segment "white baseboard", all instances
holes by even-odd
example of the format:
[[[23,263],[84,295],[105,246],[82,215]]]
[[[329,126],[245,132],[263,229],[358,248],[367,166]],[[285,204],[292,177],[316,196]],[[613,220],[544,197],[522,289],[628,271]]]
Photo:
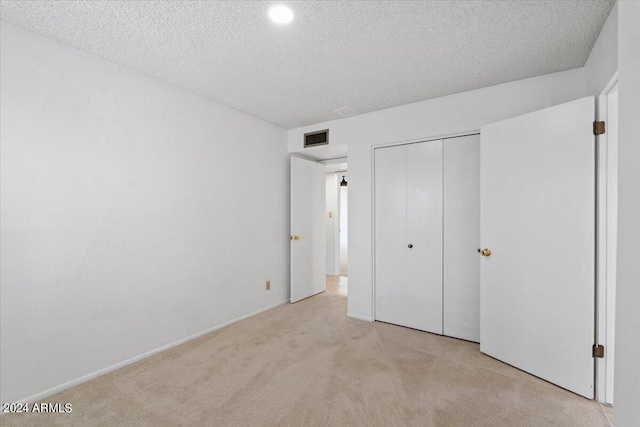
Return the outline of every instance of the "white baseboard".
[[[349,317],[355,319],[365,321],[372,322],[374,321],[373,318],[365,316],[363,316],[351,313],[347,313],[347,317]]]
[[[72,387],[88,381],[131,364],[187,342],[222,328],[254,316],[269,310],[288,303],[289,299],[277,303],[209,328],[205,330],[175,341],[141,354],[96,371],[30,396],[26,398],[17,400],[16,403],[35,403],[47,397]]]

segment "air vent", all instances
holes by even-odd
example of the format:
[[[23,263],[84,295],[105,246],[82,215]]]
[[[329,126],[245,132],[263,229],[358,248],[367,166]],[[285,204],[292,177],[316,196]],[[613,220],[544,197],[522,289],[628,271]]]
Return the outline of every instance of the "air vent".
[[[325,130],[317,131],[304,134],[304,148],[306,148],[329,144],[328,135],[330,130],[326,129]]]

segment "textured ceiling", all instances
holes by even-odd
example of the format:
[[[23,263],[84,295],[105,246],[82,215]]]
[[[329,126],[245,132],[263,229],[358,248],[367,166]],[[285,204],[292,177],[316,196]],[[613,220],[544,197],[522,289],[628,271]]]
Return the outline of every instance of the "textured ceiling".
[[[290,26],[277,26],[267,19],[267,9],[273,2],[135,1],[1,1],[0,8],[2,20],[164,81],[287,128],[291,128],[478,88],[583,66],[614,1],[447,1],[402,2],[342,1],[299,2],[282,0],[294,9],[297,18]]]

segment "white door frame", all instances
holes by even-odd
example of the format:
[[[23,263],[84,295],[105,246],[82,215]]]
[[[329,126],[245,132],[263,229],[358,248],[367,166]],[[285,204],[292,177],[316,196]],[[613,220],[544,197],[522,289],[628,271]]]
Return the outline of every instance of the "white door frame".
[[[334,223],[334,276],[339,276],[341,271],[341,250],[340,237],[341,233],[340,229],[341,213],[341,203],[340,184],[341,172],[335,172],[335,177],[336,211],[334,215],[335,222]]]
[[[615,280],[617,213],[618,142],[617,137],[617,126],[609,126],[608,107],[608,96],[616,91],[618,87],[618,74],[617,71],[597,98],[596,107],[597,120],[606,122],[606,129],[605,133],[597,137],[597,233],[597,248],[596,329],[596,337],[597,343],[605,346],[605,358],[596,359],[596,371],[595,375],[596,393],[596,400],[602,403],[613,404],[614,329],[615,325]]]
[[[340,184],[342,177],[344,176],[348,183],[348,165],[347,170],[341,171],[336,172],[338,184],[337,196],[338,200],[337,207],[338,211],[337,216],[337,220],[338,236],[336,241],[337,243],[337,276],[340,276],[342,272],[341,264],[342,254],[342,245],[341,241],[343,233],[342,228],[342,221],[343,223],[342,213],[343,205],[342,188]],[[347,197],[346,209],[347,211],[347,232],[346,230],[347,238],[347,271],[348,269],[348,195]],[[348,185],[346,190],[348,194]]]
[[[327,172],[327,186],[326,190],[327,194],[327,200],[326,215],[331,214],[330,221],[331,226],[330,228],[333,239],[333,244],[328,255],[332,256],[332,261],[333,269],[331,270],[327,269],[326,275],[337,276],[340,274],[340,244],[339,240],[340,234],[339,230],[340,228],[340,190],[338,172]],[[330,241],[327,239],[327,250],[330,246]]]
[[[333,158],[321,160],[310,159],[302,156],[298,156],[309,160],[324,164],[327,169],[326,176],[331,178],[331,185],[334,191],[331,204],[327,204],[325,214],[328,216],[330,211],[332,214],[332,222],[333,246],[332,250],[333,254],[333,270],[327,269],[326,274],[332,276],[340,276],[340,218],[341,205],[340,188],[340,177],[347,174],[347,169],[333,170],[335,168],[327,168],[338,164],[348,164],[348,157]],[[327,196],[327,203],[329,202],[329,187],[326,187]],[[327,248],[329,248],[329,240],[327,240]],[[329,179],[327,179],[327,185],[329,185]]]

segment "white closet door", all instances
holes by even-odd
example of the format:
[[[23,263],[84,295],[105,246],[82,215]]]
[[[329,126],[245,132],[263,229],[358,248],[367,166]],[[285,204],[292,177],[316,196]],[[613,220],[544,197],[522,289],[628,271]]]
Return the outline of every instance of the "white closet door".
[[[406,247],[406,206],[407,200],[406,181],[406,146],[375,149],[375,294],[375,319],[385,322],[407,326]]]
[[[480,342],[480,255],[477,251],[480,244],[480,135],[472,135],[463,137],[446,139],[443,146],[444,158],[444,300],[444,335],[476,342]]]
[[[406,202],[406,239],[405,250],[407,254],[406,278],[407,282],[407,326],[426,331],[442,334],[442,246],[443,240],[442,215],[442,140],[407,145],[406,155],[406,175],[407,179]]]

